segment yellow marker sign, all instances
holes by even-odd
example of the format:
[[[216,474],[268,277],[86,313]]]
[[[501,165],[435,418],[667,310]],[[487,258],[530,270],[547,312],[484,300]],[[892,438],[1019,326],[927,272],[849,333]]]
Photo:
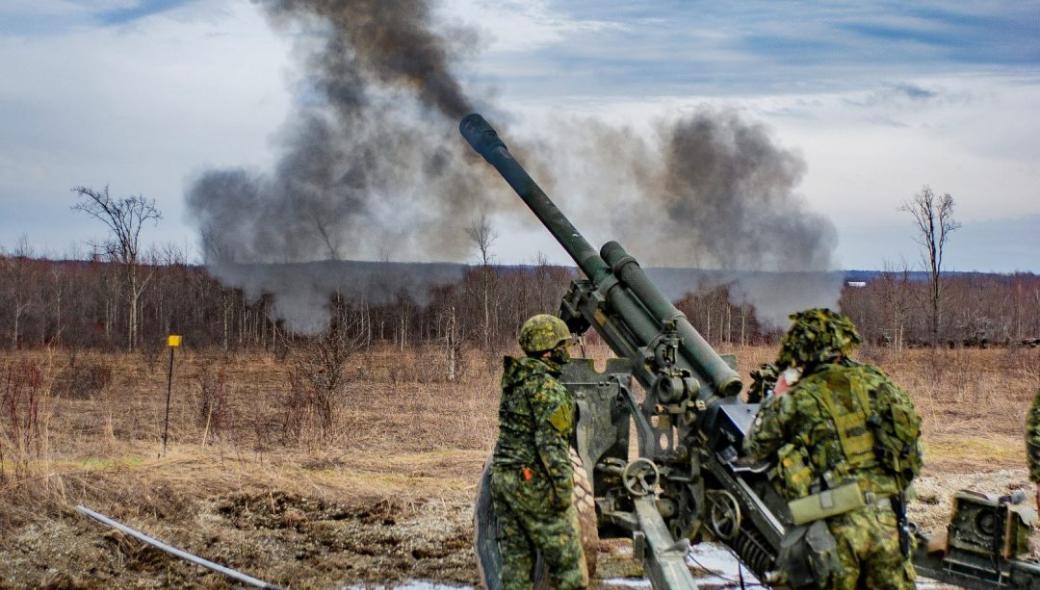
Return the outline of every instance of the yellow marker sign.
[[[169,335],[167,339],[168,348],[169,347],[173,348],[180,347],[182,340],[182,335]]]

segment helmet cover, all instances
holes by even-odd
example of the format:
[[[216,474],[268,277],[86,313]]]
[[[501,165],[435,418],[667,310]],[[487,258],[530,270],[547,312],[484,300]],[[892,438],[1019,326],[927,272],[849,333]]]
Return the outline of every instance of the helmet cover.
[[[793,323],[783,338],[777,364],[783,367],[801,367],[834,362],[849,355],[862,341],[855,326],[848,317],[825,308],[814,308],[789,315]]]
[[[571,334],[565,323],[558,317],[547,314],[538,314],[525,321],[520,330],[519,343],[522,350],[528,354],[544,352],[554,349],[562,343],[569,342],[571,338]]]

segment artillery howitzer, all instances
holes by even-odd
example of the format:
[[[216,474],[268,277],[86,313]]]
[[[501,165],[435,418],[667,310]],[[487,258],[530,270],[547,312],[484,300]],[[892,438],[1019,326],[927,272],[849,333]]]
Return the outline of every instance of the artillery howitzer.
[[[739,399],[742,386],[733,358],[721,357],[662,293],[621,245],[611,240],[596,252],[506,149],[498,135],[479,114],[464,117],[459,130],[468,143],[498,171],[570,255],[586,278],[574,281],[561,303],[561,317],[578,336],[592,327],[619,358],[611,359],[604,372],[596,372],[590,359],[575,359],[564,368],[561,381],[573,392],[578,410],[572,455],[584,541],[601,536],[627,536],[633,539],[634,557],[641,560],[654,589],[697,589],[686,562],[689,545],[708,538],[722,542],[767,586],[783,581],[778,562],[782,553],[795,560],[799,556],[786,533],[792,525],[788,507],[769,482],[770,464],[752,465],[742,460],[742,445],[759,406]],[[955,575],[948,558],[930,551],[924,536],[914,561],[925,564],[928,576],[966,587],[990,588],[1009,587],[1011,560],[977,558]],[[499,587],[494,518],[487,489],[487,469],[478,492],[476,512],[476,546],[484,585],[492,590]],[[1040,567],[1020,560],[1019,575],[1034,586],[1010,586],[1040,588]],[[630,424],[634,424],[638,451],[630,454]],[[644,395],[641,402],[630,385],[634,376]],[[595,503],[584,502],[590,493]],[[999,531],[989,537],[1003,537]]]

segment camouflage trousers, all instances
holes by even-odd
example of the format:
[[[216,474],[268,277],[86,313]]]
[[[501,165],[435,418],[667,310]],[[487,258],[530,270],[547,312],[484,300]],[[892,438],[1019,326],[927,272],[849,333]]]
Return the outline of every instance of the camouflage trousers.
[[[828,522],[828,526],[836,541],[838,555],[842,568],[842,574],[833,577],[829,586],[830,590],[911,590],[915,588],[915,570],[909,558],[904,558],[900,550],[896,515],[892,510],[873,507],[869,507],[832,518]]]
[[[556,590],[571,590],[588,588],[588,575],[580,537],[577,511],[573,505],[562,511],[551,507],[552,495],[551,486],[539,474],[527,482],[522,478],[518,470],[504,468],[493,470],[491,480],[492,501],[498,522],[498,540],[502,561],[502,581],[504,590],[528,590],[532,588],[536,554],[540,552],[547,573]]]

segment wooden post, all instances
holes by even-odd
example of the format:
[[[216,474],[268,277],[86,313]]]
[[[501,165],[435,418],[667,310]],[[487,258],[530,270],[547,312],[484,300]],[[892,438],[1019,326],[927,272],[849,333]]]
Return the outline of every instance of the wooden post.
[[[167,446],[169,418],[172,388],[172,379],[174,359],[174,349],[180,346],[182,338],[180,335],[168,335],[167,342],[169,352],[167,394],[166,396],[164,426],[162,440],[162,449],[159,457],[165,456]]]

